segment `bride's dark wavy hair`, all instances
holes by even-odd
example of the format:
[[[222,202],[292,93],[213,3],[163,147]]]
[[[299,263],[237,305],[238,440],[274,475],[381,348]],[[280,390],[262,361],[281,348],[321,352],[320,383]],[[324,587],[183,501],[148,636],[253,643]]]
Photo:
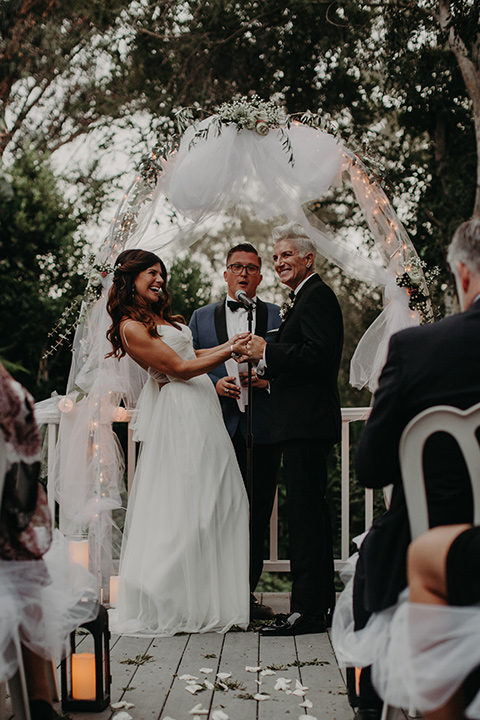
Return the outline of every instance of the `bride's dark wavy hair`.
[[[112,320],[112,324],[106,334],[114,349],[105,357],[112,357],[122,358],[126,353],[122,340],[120,330],[120,324],[126,317],[144,324],[149,334],[155,338],[159,338],[155,319],[155,315],[159,316],[179,329],[178,323],[186,323],[182,315],[172,315],[171,308],[171,297],[167,287],[167,273],[164,263],[158,256],[151,252],[138,249],[124,250],[117,258],[114,268],[114,276],[113,283],[110,289],[107,304],[107,310]],[[134,283],[138,274],[158,263],[160,264],[163,283],[158,301],[149,306],[138,301],[137,297],[134,291]]]

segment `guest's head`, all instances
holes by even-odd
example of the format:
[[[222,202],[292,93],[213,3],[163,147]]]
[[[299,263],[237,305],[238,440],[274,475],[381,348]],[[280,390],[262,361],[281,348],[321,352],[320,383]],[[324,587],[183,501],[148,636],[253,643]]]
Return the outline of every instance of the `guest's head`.
[[[468,309],[480,292],[480,218],[473,218],[460,225],[454,234],[447,255],[447,260],[454,275],[461,309]]]
[[[230,297],[234,298],[237,291],[243,291],[251,298],[255,297],[257,288],[262,279],[261,268],[261,260],[255,247],[249,243],[241,243],[231,248],[227,254],[226,263],[226,269],[224,272],[224,278],[228,287],[228,293]]]
[[[273,229],[272,236],[275,244],[273,257],[275,269],[281,281],[293,290],[314,271],[316,252],[316,246],[301,225],[293,222],[288,223]]]
[[[125,354],[120,331],[120,323],[127,318],[143,323],[152,337],[159,337],[157,330],[158,317],[176,326],[176,321],[184,321],[180,316],[172,316],[170,307],[171,297],[167,287],[168,275],[164,264],[158,256],[151,252],[138,249],[131,249],[121,253],[115,261],[113,283],[110,289],[107,305],[107,310],[112,320],[112,324],[107,332],[107,336],[113,347],[112,356],[121,357]]]

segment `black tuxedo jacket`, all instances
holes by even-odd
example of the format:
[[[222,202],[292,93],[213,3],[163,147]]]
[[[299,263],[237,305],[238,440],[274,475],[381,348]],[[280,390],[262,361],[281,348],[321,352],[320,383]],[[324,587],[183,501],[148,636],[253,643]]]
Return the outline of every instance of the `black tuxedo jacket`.
[[[366,487],[377,488],[393,483],[394,489],[390,509],[376,520],[361,546],[354,587],[354,606],[357,626],[361,627],[369,614],[394,604],[399,593],[406,585],[406,554],[410,536],[398,455],[399,440],[407,423],[422,410],[440,404],[452,405],[464,409],[480,401],[480,304],[478,300],[469,310],[436,323],[402,331],[392,337],[387,360],[380,379],[371,414],[361,438],[357,452],[356,465],[358,479]],[[455,442],[447,434],[439,434],[428,440],[424,454],[424,461],[430,525],[452,524],[473,521],[472,495],[463,459]]]
[[[265,377],[271,379],[271,429],[273,440],[278,441],[297,439],[319,438],[335,442],[339,440],[341,432],[341,413],[337,379],[343,343],[343,324],[341,310],[335,294],[315,273],[298,292],[294,304],[276,333],[275,342],[267,344],[265,357],[266,363]]]

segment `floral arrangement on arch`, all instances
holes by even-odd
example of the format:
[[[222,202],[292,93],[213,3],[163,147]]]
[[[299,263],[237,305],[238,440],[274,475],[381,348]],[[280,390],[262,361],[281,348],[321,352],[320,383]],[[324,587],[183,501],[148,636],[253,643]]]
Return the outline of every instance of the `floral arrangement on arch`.
[[[208,125],[197,130],[188,147],[193,147],[199,139],[206,139],[212,129],[219,135],[224,126],[236,125],[237,131],[247,130],[255,132],[259,135],[264,137],[272,130],[277,130],[284,149],[289,155],[289,163],[295,165],[290,140],[287,131],[291,124],[291,118],[284,109],[271,100],[265,101],[255,94],[250,97],[243,96],[228,103],[224,103],[217,108]],[[188,126],[197,125],[191,108],[182,108],[175,113],[180,133],[183,133]]]

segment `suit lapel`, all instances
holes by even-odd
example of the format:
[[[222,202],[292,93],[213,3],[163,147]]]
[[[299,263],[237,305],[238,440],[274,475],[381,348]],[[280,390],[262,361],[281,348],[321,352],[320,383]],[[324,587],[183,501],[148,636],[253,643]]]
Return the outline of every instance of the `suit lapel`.
[[[256,313],[255,334],[261,337],[265,337],[267,332],[268,322],[268,309],[266,304],[258,298],[256,308]]]
[[[215,307],[214,312],[214,320],[218,343],[221,344],[228,341],[228,336],[226,320],[225,301],[221,300]]]
[[[298,305],[299,299],[304,294],[305,288],[317,282],[322,279],[317,274],[312,277],[304,284],[295,297],[294,307],[288,312],[285,318],[282,322],[276,335],[276,342],[279,342],[283,330],[287,321],[293,314],[295,310],[295,306]]]

